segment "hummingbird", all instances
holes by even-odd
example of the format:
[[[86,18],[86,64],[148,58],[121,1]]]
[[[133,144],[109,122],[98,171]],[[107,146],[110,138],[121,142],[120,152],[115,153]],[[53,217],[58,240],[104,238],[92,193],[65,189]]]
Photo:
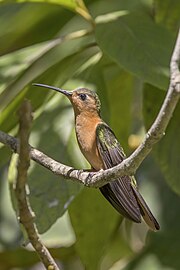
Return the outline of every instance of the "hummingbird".
[[[80,150],[91,166],[93,171],[98,171],[102,169],[104,170],[117,165],[123,161],[126,157],[122,147],[120,144],[111,128],[101,119],[100,112],[101,104],[98,95],[93,91],[86,88],[79,88],[69,91],[56,87],[44,84],[34,83],[33,85],[42,87],[54,90],[66,96],[70,101],[74,110],[75,122],[75,131]],[[140,193],[139,193],[136,181],[134,176],[125,176],[119,177],[115,180],[99,188],[102,194],[121,215],[137,223],[141,223],[143,217],[145,222],[151,230],[156,231],[160,229],[160,226]]]

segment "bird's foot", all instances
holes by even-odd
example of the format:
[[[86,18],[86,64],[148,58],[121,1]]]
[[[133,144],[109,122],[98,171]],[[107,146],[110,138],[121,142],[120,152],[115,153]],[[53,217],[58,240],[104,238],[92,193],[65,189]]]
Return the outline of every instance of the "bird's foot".
[[[98,172],[102,172],[104,170],[102,169],[98,171],[90,171],[84,182],[87,187],[98,187],[96,183],[96,180],[94,179],[92,179],[94,175],[98,173]]]
[[[79,178],[81,174],[89,172],[92,172],[92,169],[79,169],[77,173],[77,175]]]
[[[93,186],[91,185],[92,183],[92,178],[97,172],[90,171],[84,182],[87,187]]]

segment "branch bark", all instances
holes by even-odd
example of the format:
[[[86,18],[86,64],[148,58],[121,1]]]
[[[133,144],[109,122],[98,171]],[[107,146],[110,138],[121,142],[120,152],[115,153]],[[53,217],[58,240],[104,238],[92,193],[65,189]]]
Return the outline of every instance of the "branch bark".
[[[114,167],[107,170],[101,171],[95,173],[91,173],[80,170],[77,170],[71,167],[62,164],[54,160],[38,150],[30,146],[30,158],[46,168],[50,170],[54,173],[62,176],[90,187],[101,187],[109,182],[114,180],[118,177],[125,175],[134,175],[136,171],[142,162],[151,151],[155,143],[157,143],[165,134],[166,129],[175,109],[180,97],[180,73],[179,69],[180,57],[180,31],[179,31],[174,50],[172,56],[170,64],[170,82],[166,97],[160,110],[158,115],[153,124],[147,133],[145,139],[135,151],[127,158],[121,163]],[[0,142],[9,146],[13,151],[17,152],[18,147],[19,143],[18,140],[9,135],[4,133],[5,132],[0,131]]]
[[[14,143],[18,149],[19,155],[19,160],[17,168],[18,173],[17,174],[16,184],[15,191],[17,202],[19,214],[19,220],[23,225],[27,233],[29,240],[39,256],[46,269],[59,270],[59,269],[54,260],[47,249],[42,243],[39,237],[38,232],[36,226],[34,222],[34,214],[31,209],[28,198],[27,189],[27,172],[30,165],[30,150],[28,142],[30,131],[31,124],[32,120],[31,111],[31,106],[29,102],[25,101],[22,105],[19,111],[19,118],[20,122],[19,135],[20,139],[18,145],[15,141]]]

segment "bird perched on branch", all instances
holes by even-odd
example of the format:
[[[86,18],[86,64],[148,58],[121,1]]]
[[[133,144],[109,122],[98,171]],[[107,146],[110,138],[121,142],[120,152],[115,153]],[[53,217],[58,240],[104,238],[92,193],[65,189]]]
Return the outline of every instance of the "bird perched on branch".
[[[100,100],[95,92],[85,88],[80,88],[70,91],[47,85],[41,84],[34,84],[32,85],[48,88],[59,92],[65,95],[70,101],[73,107],[75,116],[75,127],[78,144],[82,153],[91,165],[93,170],[97,171],[110,168],[122,162],[126,157],[123,150],[114,133],[108,125],[101,119],[100,112]],[[120,214],[129,219],[137,223],[141,223],[141,216],[142,216],[147,225],[153,230],[159,230],[160,226],[143,198],[139,192],[137,186],[134,176],[123,176],[116,178],[118,179],[100,187],[100,190],[103,195]]]

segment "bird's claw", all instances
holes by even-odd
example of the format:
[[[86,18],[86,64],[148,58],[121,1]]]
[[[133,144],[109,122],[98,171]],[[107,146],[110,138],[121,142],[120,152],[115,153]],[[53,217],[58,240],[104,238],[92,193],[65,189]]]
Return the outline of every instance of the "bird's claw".
[[[90,186],[92,178],[96,173],[97,172],[89,172],[87,177],[86,178],[84,182],[86,186]]]
[[[78,171],[77,175],[79,179],[80,175],[85,171],[82,169],[81,169],[79,170]]]

